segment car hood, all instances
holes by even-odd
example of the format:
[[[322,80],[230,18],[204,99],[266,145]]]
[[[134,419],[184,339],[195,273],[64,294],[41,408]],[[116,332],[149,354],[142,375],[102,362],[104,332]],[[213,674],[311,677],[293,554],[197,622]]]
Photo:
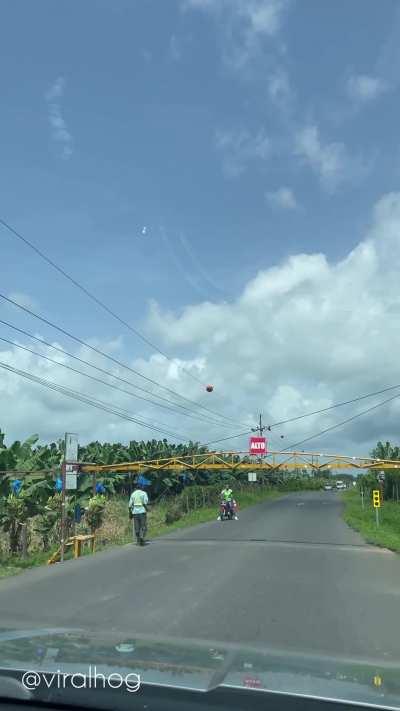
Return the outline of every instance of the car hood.
[[[83,630],[52,629],[16,630],[0,629],[0,696],[2,691],[1,678],[10,678],[11,672],[33,670],[43,673],[93,674],[95,669],[96,673],[109,674],[117,671],[121,674],[134,673],[140,676],[142,686],[153,685],[195,690],[206,692],[221,686],[252,689],[258,693],[265,691],[361,703],[396,709],[400,709],[400,660],[383,662],[371,659],[359,660],[290,652],[283,650],[271,650],[266,648],[219,644],[195,640],[157,639],[143,636],[125,637],[118,635],[89,634]]]

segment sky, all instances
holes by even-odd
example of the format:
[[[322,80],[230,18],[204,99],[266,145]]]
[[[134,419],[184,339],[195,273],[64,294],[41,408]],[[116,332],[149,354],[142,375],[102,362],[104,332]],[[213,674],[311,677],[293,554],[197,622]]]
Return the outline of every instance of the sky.
[[[399,384],[400,246],[400,144],[399,140],[400,8],[396,0],[325,3],[316,0],[93,0],[85,3],[3,0],[1,7],[0,83],[1,87],[0,217],[124,321],[115,319],[0,223],[1,293],[95,348],[96,352],[0,298],[0,319],[51,344],[46,346],[0,322],[0,345],[0,426],[8,442],[37,433],[44,442],[60,438],[66,430],[77,432],[81,441],[123,441],[165,436],[209,442],[251,429],[261,411],[266,425]],[[399,397],[342,427],[309,440],[303,449],[367,456],[378,439],[398,441]],[[399,393],[400,389],[271,429],[269,447],[286,448]],[[107,413],[29,379],[24,374],[68,388],[107,404]],[[246,449],[247,434],[214,446],[228,449]],[[91,380],[62,366],[78,369],[99,379]]]

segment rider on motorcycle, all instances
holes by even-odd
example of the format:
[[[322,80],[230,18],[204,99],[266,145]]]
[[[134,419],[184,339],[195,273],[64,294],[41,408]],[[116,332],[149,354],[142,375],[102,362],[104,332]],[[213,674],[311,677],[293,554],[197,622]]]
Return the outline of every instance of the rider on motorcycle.
[[[235,511],[233,496],[233,492],[229,485],[226,485],[221,492],[221,499],[225,506],[231,510],[234,516],[235,520],[238,518]]]

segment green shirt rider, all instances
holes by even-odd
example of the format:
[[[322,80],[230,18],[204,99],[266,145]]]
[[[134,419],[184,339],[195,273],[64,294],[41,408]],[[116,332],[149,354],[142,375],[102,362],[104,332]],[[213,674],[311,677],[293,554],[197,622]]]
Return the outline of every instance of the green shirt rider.
[[[227,486],[222,489],[221,494],[223,501],[232,501],[233,499],[233,493],[232,489],[228,486]]]
[[[228,505],[232,512],[236,521],[238,519],[236,511],[236,506],[234,503],[233,496],[233,492],[231,488],[227,485],[226,485],[221,492],[221,497],[223,502]]]

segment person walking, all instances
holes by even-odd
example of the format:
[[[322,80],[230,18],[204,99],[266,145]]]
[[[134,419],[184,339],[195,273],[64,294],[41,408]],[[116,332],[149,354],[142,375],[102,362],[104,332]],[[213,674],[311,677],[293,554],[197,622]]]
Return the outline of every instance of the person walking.
[[[128,503],[130,517],[133,518],[133,533],[136,538],[137,545],[143,546],[145,543],[145,538],[147,530],[147,513],[149,501],[147,493],[145,492],[142,484],[138,482],[135,489],[131,495]]]

